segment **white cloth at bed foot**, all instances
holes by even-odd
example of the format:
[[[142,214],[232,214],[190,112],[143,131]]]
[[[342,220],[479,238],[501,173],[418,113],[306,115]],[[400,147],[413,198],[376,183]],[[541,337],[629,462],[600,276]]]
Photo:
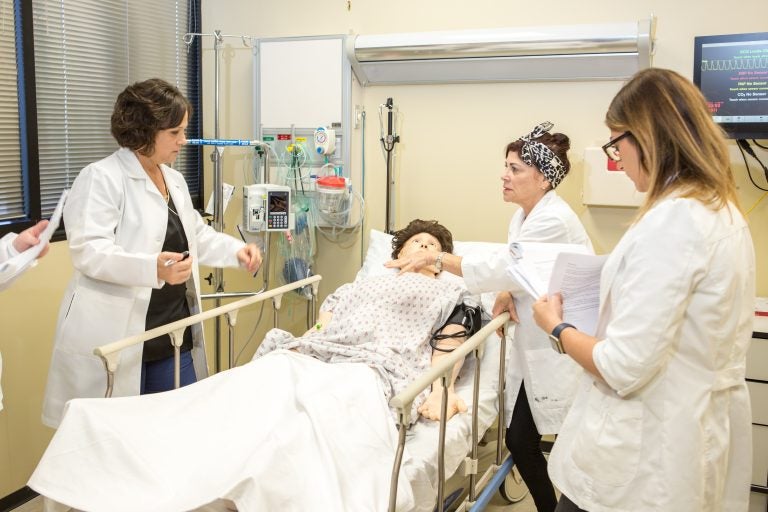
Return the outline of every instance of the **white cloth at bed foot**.
[[[363,364],[327,364],[297,353],[277,351],[243,366],[216,375],[178,390],[143,397],[70,400],[62,423],[28,484],[36,492],[80,510],[119,512],[162,512],[190,510],[221,498],[233,500],[241,512],[272,510],[289,511],[378,511],[387,509],[390,474],[398,438],[376,374]],[[400,478],[398,510],[413,510],[413,499],[407,479]]]

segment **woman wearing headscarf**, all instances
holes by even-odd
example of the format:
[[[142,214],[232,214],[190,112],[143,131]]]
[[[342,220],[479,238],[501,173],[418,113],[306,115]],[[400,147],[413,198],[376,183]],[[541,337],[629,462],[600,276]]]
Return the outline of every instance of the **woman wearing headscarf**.
[[[534,300],[506,271],[515,261],[509,250],[502,252],[490,261],[470,256],[462,257],[447,253],[431,253],[425,251],[392,261],[386,265],[408,271],[430,265],[463,276],[471,293],[505,290],[498,294],[493,310],[494,317],[507,310],[518,323],[506,367],[505,419],[509,421],[505,441],[519,472],[529,489],[539,512],[553,512],[557,503],[555,492],[547,474],[547,462],[540,448],[541,435],[558,433],[563,419],[572,401],[574,386],[582,370],[567,358],[552,351],[548,336],[537,327],[533,320],[531,309]],[[577,215],[555,191],[570,170],[570,163],[566,154],[570,146],[569,138],[561,133],[548,133],[554,125],[544,121],[527,134],[508,144],[505,150],[505,170],[501,177],[504,201],[520,206],[513,216],[508,229],[508,243],[526,242],[578,244],[592,250],[591,242]]]

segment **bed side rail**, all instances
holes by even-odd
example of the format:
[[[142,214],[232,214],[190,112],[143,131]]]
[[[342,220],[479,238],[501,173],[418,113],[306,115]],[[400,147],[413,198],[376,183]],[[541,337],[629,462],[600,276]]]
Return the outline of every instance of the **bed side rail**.
[[[441,379],[443,390],[438,447],[438,484],[437,511],[443,512],[445,479],[444,456],[448,389],[455,364],[464,359],[467,354],[474,351],[476,356],[476,362],[473,404],[473,451],[477,448],[477,411],[480,364],[479,350],[487,337],[509,321],[509,314],[505,312],[492,320],[453,351],[440,359],[438,363],[411,383],[404,390],[389,401],[389,405],[397,411],[399,420],[398,428],[399,434],[398,446],[392,471],[389,502],[389,512],[396,512],[397,486],[405,443],[405,436],[410,420],[410,413],[413,401],[424,389],[429,389],[436,380]],[[503,383],[505,352],[504,336],[502,338],[500,357],[500,387],[499,398],[503,399]],[[499,402],[499,408],[503,412],[503,402]]]
[[[179,387],[180,350],[183,340],[183,333],[187,327],[226,314],[230,328],[230,336],[234,335],[233,329],[236,322],[236,315],[240,309],[271,298],[277,310],[283,294],[308,285],[312,285],[312,294],[311,307],[314,315],[315,310],[314,303],[322,275],[315,275],[310,277],[223,305],[171,323],[113,342],[95,348],[93,353],[102,359],[107,373],[107,389],[104,397],[111,397],[114,384],[114,377],[119,365],[120,350],[135,345],[165,334],[169,334],[175,350],[175,388]]]

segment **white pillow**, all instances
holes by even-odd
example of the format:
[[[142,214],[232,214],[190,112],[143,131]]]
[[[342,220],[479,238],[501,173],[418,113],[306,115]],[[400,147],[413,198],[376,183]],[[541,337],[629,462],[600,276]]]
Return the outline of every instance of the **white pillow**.
[[[397,270],[384,267],[385,262],[391,260],[392,246],[392,235],[376,230],[371,230],[369,244],[365,259],[361,268],[357,274],[356,280],[365,278],[397,273]],[[470,242],[454,241],[454,254],[463,257],[472,254],[485,254],[489,258],[498,251],[506,249],[506,244],[486,242]],[[490,316],[496,295],[495,291],[481,294],[479,301],[486,313]],[[462,287],[467,288],[462,278],[448,272],[443,272],[439,275],[439,279],[455,279],[460,281]],[[475,298],[473,302],[478,303],[477,296],[469,296]]]

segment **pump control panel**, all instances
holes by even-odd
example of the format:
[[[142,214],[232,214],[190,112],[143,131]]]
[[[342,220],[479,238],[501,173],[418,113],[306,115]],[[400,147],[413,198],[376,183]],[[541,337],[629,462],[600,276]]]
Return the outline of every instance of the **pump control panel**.
[[[291,201],[291,189],[287,186],[268,184],[257,184],[243,187],[244,194],[243,201],[243,228],[249,232],[274,231],[284,231],[294,229],[295,225]]]

